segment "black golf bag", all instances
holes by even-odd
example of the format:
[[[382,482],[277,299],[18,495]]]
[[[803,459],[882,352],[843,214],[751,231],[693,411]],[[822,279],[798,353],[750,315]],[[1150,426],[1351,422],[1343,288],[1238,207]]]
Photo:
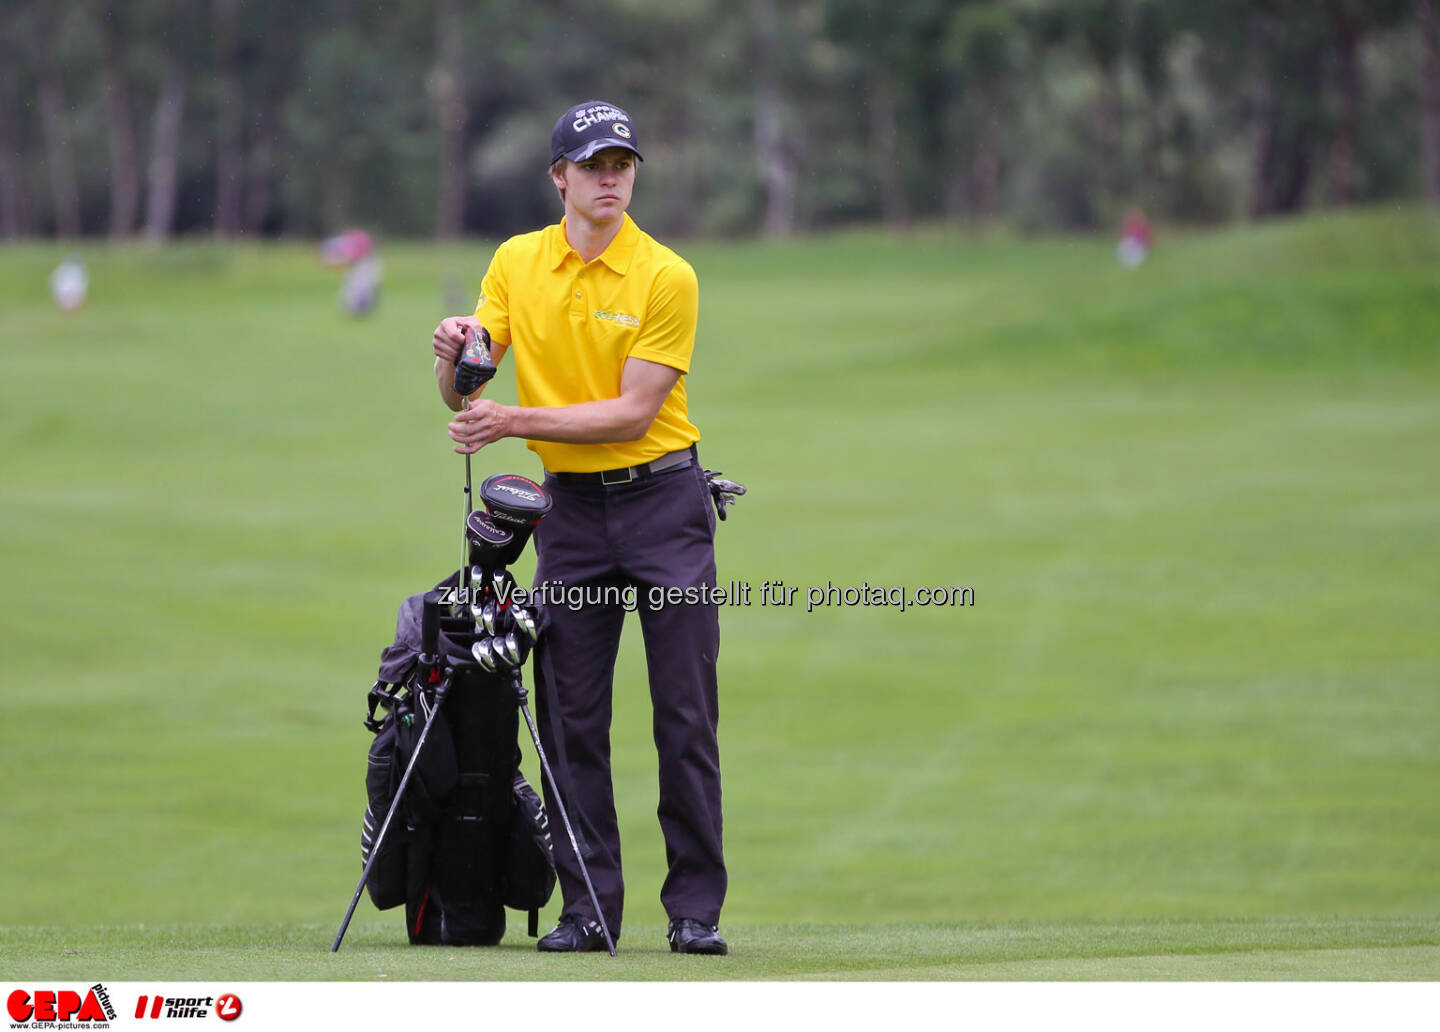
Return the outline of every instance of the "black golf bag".
[[[413,595],[400,606],[395,642],[383,651],[378,678],[370,693],[367,726],[376,736],[370,748],[366,780],[368,803],[362,830],[362,863],[366,860],[426,721],[435,720],[402,802],[365,884],[379,910],[405,905],[407,931],[411,944],[494,945],[505,935],[505,907],[529,911],[528,934],[538,935],[538,911],[550,898],[556,881],[548,822],[541,799],[519,771],[518,706],[506,672],[487,673],[470,659],[477,628],[468,615],[440,620],[440,651],[455,673],[441,708],[435,711],[437,672],[420,664],[422,595]],[[458,572],[436,587],[451,592],[462,585]]]

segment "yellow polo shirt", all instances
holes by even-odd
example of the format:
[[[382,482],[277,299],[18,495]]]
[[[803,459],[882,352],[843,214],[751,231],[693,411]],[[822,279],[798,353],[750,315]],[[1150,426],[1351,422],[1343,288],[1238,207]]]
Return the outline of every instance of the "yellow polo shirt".
[[[493,255],[475,312],[495,343],[506,345],[513,356],[519,404],[531,407],[551,407],[619,397],[623,364],[631,356],[689,372],[698,316],[698,281],[689,263],[642,231],[627,214],[616,237],[599,257],[587,265],[566,240],[563,222],[504,241]],[[527,446],[539,455],[546,469],[555,472],[590,472],[636,465],[688,447],[700,439],[699,430],[689,421],[683,374],[666,398],[646,435],[637,441],[608,444],[576,444],[530,441]]]

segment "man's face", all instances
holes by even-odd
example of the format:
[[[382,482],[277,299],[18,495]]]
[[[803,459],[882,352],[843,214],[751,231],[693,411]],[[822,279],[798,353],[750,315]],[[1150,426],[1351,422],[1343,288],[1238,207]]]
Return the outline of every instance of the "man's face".
[[[565,187],[566,207],[591,222],[604,223],[619,219],[627,209],[631,199],[635,176],[635,154],[623,148],[608,148],[581,162],[566,162],[556,177],[556,185]]]

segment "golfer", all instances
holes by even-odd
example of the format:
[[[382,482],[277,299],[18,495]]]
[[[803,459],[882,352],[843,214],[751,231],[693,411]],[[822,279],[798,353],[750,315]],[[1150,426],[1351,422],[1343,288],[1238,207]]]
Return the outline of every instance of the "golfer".
[[[606,925],[619,940],[625,891],[609,761],[613,673],[625,613],[620,598],[633,586],[644,637],[659,764],[659,816],[669,868],[659,896],[668,915],[670,949],[684,953],[726,954],[717,925],[726,890],[717,730],[718,613],[714,603],[649,606],[652,590],[716,584],[712,496],[694,447],[701,435],[688,416],[684,377],[690,368],[698,315],[698,283],[689,263],[642,231],[627,214],[640,158],[636,126],[624,109],[589,100],[566,111],[552,131],[550,175],[565,208],[561,223],[504,241],[491,260],[474,316],[445,318],[434,332],[435,372],[441,396],[458,415],[448,428],[457,452],[468,454],[504,437],[524,438],[542,460],[554,508],[537,530],[537,588],[553,593],[581,588],[587,605],[551,605],[536,678],[553,669],[553,683],[539,684],[542,734],[575,823]],[[477,398],[464,410],[451,385],[467,326],[488,329],[495,364],[513,351],[519,405],[508,406]],[[601,951],[605,944],[569,842],[557,836],[554,851],[565,905],[558,926],[538,943],[543,952]]]

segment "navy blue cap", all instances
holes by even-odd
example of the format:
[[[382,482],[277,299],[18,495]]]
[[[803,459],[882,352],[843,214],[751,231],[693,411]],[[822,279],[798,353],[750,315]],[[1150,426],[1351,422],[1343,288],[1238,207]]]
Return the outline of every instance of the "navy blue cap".
[[[632,151],[639,159],[644,160],[636,145],[633,123],[629,115],[623,109],[603,101],[591,100],[573,106],[557,121],[552,132],[552,164],[561,157],[577,162],[586,160],[605,148],[618,147]]]

